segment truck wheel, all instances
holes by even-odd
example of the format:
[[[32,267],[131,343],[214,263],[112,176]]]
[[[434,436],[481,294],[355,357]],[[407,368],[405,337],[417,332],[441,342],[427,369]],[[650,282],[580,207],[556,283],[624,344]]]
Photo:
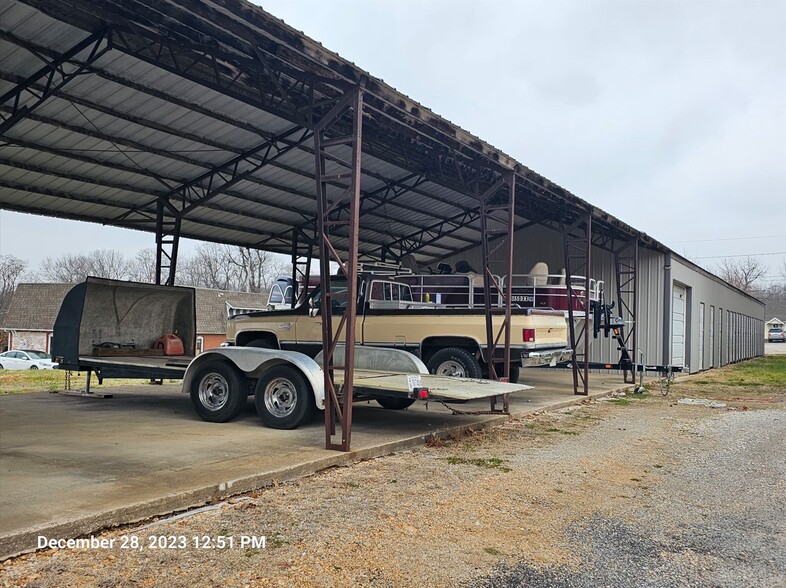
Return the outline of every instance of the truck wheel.
[[[261,339],[255,339],[251,341],[246,344],[247,347],[251,347],[271,349],[274,348],[272,344],[268,340],[260,338]]]
[[[313,417],[315,406],[313,391],[304,376],[298,369],[288,365],[280,365],[270,369],[258,381],[255,392],[255,403],[257,412],[264,423],[271,428],[280,429],[293,429],[307,422]]]
[[[415,399],[405,398],[400,398],[382,397],[375,399],[377,403],[384,408],[390,410],[403,410],[415,403]]]
[[[428,362],[427,366],[430,372],[437,375],[452,377],[481,378],[482,373],[480,365],[476,358],[468,351],[462,348],[452,347],[440,350],[433,355]]]
[[[214,361],[206,364],[197,371],[191,385],[190,396],[198,415],[204,420],[211,422],[228,422],[238,416],[245,406],[247,396],[244,379],[238,371],[226,363]]]

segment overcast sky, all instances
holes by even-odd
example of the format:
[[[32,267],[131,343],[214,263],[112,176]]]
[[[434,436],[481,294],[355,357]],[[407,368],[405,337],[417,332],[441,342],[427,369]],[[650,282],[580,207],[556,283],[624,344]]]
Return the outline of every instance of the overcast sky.
[[[615,1],[482,1],[323,0],[314,2],[283,0],[261,3],[265,9],[436,112],[514,157],[525,165],[710,269],[718,260],[703,257],[779,252],[760,259],[772,267],[771,278],[786,258],[786,70],[786,1]],[[27,258],[35,267],[43,257],[103,247],[137,249],[154,245],[154,235],[1,211],[0,216],[0,253]]]

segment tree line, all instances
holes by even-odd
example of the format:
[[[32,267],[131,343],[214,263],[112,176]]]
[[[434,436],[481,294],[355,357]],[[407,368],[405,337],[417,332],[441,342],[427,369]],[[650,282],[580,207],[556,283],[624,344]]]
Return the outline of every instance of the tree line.
[[[23,282],[80,283],[89,276],[154,283],[156,276],[156,253],[154,248],[146,248],[129,257],[118,250],[98,249],[86,253],[72,254],[45,258],[38,268],[31,268],[27,261],[11,255],[0,255],[0,318],[4,313],[17,284]],[[249,248],[210,243],[200,243],[192,255],[179,255],[175,281],[178,285],[244,292],[266,292],[278,276],[291,274],[291,266],[281,261],[280,255]]]

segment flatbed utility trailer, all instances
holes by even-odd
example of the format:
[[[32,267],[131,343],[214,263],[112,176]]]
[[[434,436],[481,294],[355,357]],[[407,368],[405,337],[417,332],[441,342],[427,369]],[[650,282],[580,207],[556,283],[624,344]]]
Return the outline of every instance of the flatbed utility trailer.
[[[249,395],[253,395],[258,414],[267,426],[282,429],[296,428],[312,418],[317,409],[324,410],[324,379],[319,354],[315,359],[295,351],[249,347],[225,347],[194,355],[196,333],[193,289],[90,278],[74,287],[65,297],[55,324],[52,349],[61,369],[95,372],[99,378],[183,379],[183,392],[188,393],[198,415],[209,422],[228,422],[238,416],[245,406]],[[420,359],[402,350],[360,347],[355,350],[354,400],[373,399],[386,409],[404,409],[416,402],[433,400],[460,401],[497,396],[530,389],[525,385],[466,378],[455,378],[432,375]],[[182,355],[165,355],[155,346],[162,336],[175,333],[182,341]],[[340,394],[344,372],[339,368],[333,372]],[[337,366],[342,364],[343,347],[338,345],[334,359]]]

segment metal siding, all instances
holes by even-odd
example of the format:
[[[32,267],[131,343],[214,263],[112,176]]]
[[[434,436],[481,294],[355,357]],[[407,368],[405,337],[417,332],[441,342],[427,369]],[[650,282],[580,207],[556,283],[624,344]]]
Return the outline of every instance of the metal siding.
[[[691,304],[696,311],[693,315],[692,324],[688,325],[689,332],[698,332],[699,326],[698,308],[701,303],[726,309],[730,326],[727,330],[728,363],[751,358],[761,354],[763,350],[752,343],[756,330],[764,317],[764,307],[763,303],[724,283],[720,279],[693,267],[679,258],[674,258],[672,262],[672,273],[674,280],[684,284],[691,288]],[[698,357],[699,349],[699,341],[695,338],[689,344],[688,357]],[[699,362],[694,360],[691,372],[698,370]]]

